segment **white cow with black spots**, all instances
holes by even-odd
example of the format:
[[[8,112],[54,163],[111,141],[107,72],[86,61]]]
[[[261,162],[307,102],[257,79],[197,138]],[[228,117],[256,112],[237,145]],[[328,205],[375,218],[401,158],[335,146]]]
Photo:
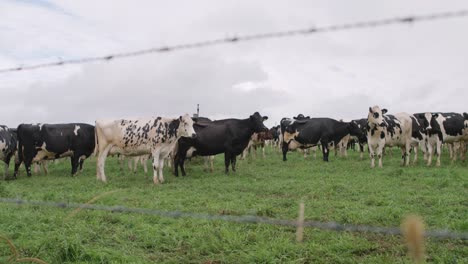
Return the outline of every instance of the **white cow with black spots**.
[[[96,134],[96,144],[98,153],[97,170],[97,179],[106,182],[106,178],[104,170],[105,162],[108,152],[112,149],[117,152],[126,156],[138,156],[148,154],[153,155],[153,184],[164,183],[163,173],[164,161],[169,155],[180,137],[197,137],[193,126],[193,120],[187,114],[178,118],[164,118],[160,117],[154,118],[107,120],[97,120],[95,132]]]
[[[383,115],[388,112],[385,108],[381,110],[377,105],[373,107],[369,107],[368,119],[367,136],[369,149],[371,160],[371,168],[375,167],[375,155],[377,155],[379,162],[378,166],[382,168],[382,155],[384,147],[388,147],[399,146],[402,151],[402,165],[409,166],[409,156],[411,147],[412,131],[412,121],[410,115],[406,113],[400,113],[393,115]]]

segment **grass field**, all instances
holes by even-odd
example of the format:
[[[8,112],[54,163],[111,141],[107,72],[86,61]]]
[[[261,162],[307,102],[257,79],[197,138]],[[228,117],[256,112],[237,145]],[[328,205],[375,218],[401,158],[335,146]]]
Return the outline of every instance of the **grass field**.
[[[299,201],[305,201],[305,220],[331,221],[391,227],[398,227],[406,214],[422,215],[428,229],[448,229],[461,232],[468,232],[468,162],[459,161],[451,166],[445,152],[440,168],[428,168],[421,163],[407,168],[400,167],[398,150],[394,150],[393,158],[385,157],[383,169],[370,169],[368,159],[359,160],[357,152],[351,152],[348,158],[331,157],[328,164],[310,157],[305,161],[299,153],[288,153],[288,162],[282,162],[280,154],[268,149],[267,159],[249,157],[243,161],[239,161],[237,174],[224,175],[223,155],[216,156],[214,173],[203,172],[203,162],[195,160],[187,164],[187,177],[175,177],[166,169],[164,185],[154,186],[150,174],[144,176],[141,166],[137,176],[127,171],[120,173],[116,159],[109,159],[106,164],[107,184],[96,181],[94,159],[86,162],[83,174],[71,178],[69,161],[49,165],[50,174],[26,177],[24,170],[17,181],[0,181],[0,196],[33,200],[60,201],[84,203],[96,196],[114,190],[118,190],[97,200],[96,204],[184,211],[217,215],[253,215],[284,219],[297,219]],[[67,217],[72,210],[34,206],[23,206],[0,204],[0,235],[8,237],[18,248],[22,257],[37,257],[49,263],[409,263],[401,237],[371,234],[327,231],[306,228],[303,243],[295,243],[295,228],[260,224],[244,224],[184,218],[178,219],[136,214],[84,210],[72,217]],[[427,261],[437,263],[468,263],[468,242],[449,240],[441,241],[429,240],[426,245]],[[5,263],[10,253],[6,244],[0,244],[0,263]]]

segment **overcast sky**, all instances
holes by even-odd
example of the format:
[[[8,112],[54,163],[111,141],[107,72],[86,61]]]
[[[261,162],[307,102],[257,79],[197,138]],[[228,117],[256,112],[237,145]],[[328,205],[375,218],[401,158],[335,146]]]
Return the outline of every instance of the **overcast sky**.
[[[388,109],[390,113],[432,111],[468,111],[468,18],[456,18],[406,25],[400,25],[241,43],[116,60],[106,63],[97,63],[0,74],[0,123],[13,127],[24,122],[92,122],[97,119],[148,116],[176,116],[186,113],[194,113],[199,102],[201,115],[216,119],[228,117],[246,118],[255,111],[269,116],[268,127],[277,124],[282,117],[289,117],[301,113],[312,116],[351,119],[367,117],[368,106],[377,105]],[[468,9],[468,1],[406,1],[345,0],[303,1],[256,1],[224,0],[198,1],[36,0],[0,0],[0,68],[66,59],[100,55],[131,50],[246,34],[319,26],[407,15]]]

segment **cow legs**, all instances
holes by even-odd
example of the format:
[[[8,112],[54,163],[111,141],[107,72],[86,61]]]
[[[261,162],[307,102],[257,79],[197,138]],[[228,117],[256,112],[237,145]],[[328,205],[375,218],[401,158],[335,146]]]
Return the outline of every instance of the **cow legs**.
[[[283,142],[282,145],[283,161],[287,161],[287,157],[286,156],[288,149],[288,144],[285,142]]]
[[[233,155],[232,153],[231,157],[231,161],[232,171],[235,172],[236,172],[236,155]]]
[[[125,158],[123,154],[122,156],[121,153],[118,157],[118,161],[120,170],[121,171],[125,170],[123,168],[124,165],[123,164]]]
[[[178,169],[179,165],[181,170],[182,176],[186,176],[186,174],[184,164],[186,157],[186,151],[177,151],[176,155],[175,153],[174,164],[174,174],[177,178],[179,176]]]
[[[18,157],[18,159],[15,159],[15,165],[13,177],[14,178],[16,179],[18,174],[19,168],[22,162],[22,158]]]
[[[8,178],[9,166],[9,160],[8,162],[6,161],[5,160],[4,169],[4,173],[3,178],[6,179]]]
[[[213,163],[214,159],[214,155],[210,155],[212,156],[209,156],[210,164],[210,171],[211,173],[214,172],[214,168]]]
[[[160,183],[163,183],[164,181],[163,173],[164,163],[164,158],[162,157],[160,157],[159,162],[159,179]]]
[[[438,167],[440,167],[440,163],[441,151],[441,147],[442,143],[439,139],[436,143],[437,158],[436,165]]]
[[[329,162],[328,161],[329,153],[328,142],[326,140],[322,140],[321,142],[322,146],[323,157],[323,161]]]
[[[106,179],[104,168],[105,170],[105,161],[110,150],[113,147],[112,144],[111,144],[104,148],[104,149],[101,153],[101,150],[98,155],[97,166],[96,165],[97,173],[97,179],[102,181],[104,182],[108,181]]]
[[[413,164],[416,164],[418,157],[418,144],[417,144],[412,148],[414,152],[414,155]]]
[[[260,147],[262,148],[262,154],[264,160],[266,158],[265,151],[265,146]]]
[[[229,167],[231,160],[230,154],[229,152],[225,152],[225,157],[224,155],[225,161],[225,172],[227,175],[229,171]]]
[[[29,159],[25,159],[24,162],[26,170],[28,177],[31,177],[32,176],[31,169],[32,162],[32,158],[27,158]]]
[[[78,155],[74,155],[69,159],[71,159],[71,163],[72,169],[71,174],[73,177],[76,173],[78,169],[79,163],[79,157]]]
[[[427,152],[427,166],[431,166],[433,153],[433,146],[432,142],[428,142],[427,147],[426,154]]]
[[[371,163],[371,168],[374,168],[375,166],[375,155],[373,146],[370,146],[369,144],[369,148]]]
[[[154,151],[152,152],[153,158],[153,183],[155,184],[159,184],[158,174],[159,164],[160,152],[158,151]]]
[[[80,159],[79,164],[79,172],[81,173],[83,171],[83,167],[84,159]]]
[[[363,160],[364,146],[364,144],[359,143],[359,148],[360,156],[360,160]]]
[[[383,153],[382,153],[384,148],[383,146],[378,148],[377,156],[379,160],[378,163],[379,168],[382,168],[383,167],[382,162]]]
[[[8,179],[9,177],[9,164],[12,156],[13,156],[12,152],[11,154],[8,154],[5,158],[4,163],[5,161],[4,172],[4,179]]]
[[[148,170],[147,164],[148,156],[144,156],[146,157],[143,157],[139,160],[141,160],[142,167],[143,165],[145,175],[147,174]],[[170,165],[169,167],[171,167]]]

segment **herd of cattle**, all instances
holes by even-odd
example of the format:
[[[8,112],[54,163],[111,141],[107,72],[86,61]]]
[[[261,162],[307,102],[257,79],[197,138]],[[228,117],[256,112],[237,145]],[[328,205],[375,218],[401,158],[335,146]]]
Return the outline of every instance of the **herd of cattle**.
[[[164,181],[163,173],[164,161],[170,159],[173,163],[173,172],[177,177],[179,168],[185,177],[184,163],[186,159],[195,156],[211,157],[224,152],[225,172],[228,173],[230,165],[235,172],[237,155],[244,157],[251,148],[264,147],[267,140],[281,148],[285,162],[287,151],[320,146],[323,153],[323,160],[328,162],[330,149],[348,146],[348,141],[356,142],[360,145],[361,159],[367,143],[372,167],[376,166],[374,158],[378,157],[378,166],[382,168],[382,158],[386,147],[400,147],[402,154],[402,164],[408,166],[411,152],[417,157],[418,147],[423,152],[427,165],[431,165],[434,152],[437,156],[436,166],[440,166],[441,146],[445,144],[450,147],[452,159],[465,155],[468,141],[468,113],[442,113],[438,112],[410,114],[404,113],[388,115],[386,110],[375,106],[369,108],[368,117],[348,122],[339,121],[329,118],[310,118],[301,114],[292,118],[283,118],[278,126],[268,129],[262,122],[268,118],[257,112],[245,119],[226,119],[213,121],[207,118],[191,118],[188,114],[177,118],[158,118],[109,120],[97,120],[94,126],[82,123],[60,124],[21,124],[15,129],[0,125],[0,159],[6,163],[4,176],[8,178],[8,169],[11,158],[15,157],[15,166],[13,178],[17,178],[19,166],[24,163],[27,175],[31,177],[31,167],[34,163],[67,157],[71,159],[71,174],[75,175],[82,168],[84,160],[94,154],[97,155],[96,179],[106,182],[105,161],[109,155],[138,156],[151,156],[153,160],[153,182],[157,184]]]

